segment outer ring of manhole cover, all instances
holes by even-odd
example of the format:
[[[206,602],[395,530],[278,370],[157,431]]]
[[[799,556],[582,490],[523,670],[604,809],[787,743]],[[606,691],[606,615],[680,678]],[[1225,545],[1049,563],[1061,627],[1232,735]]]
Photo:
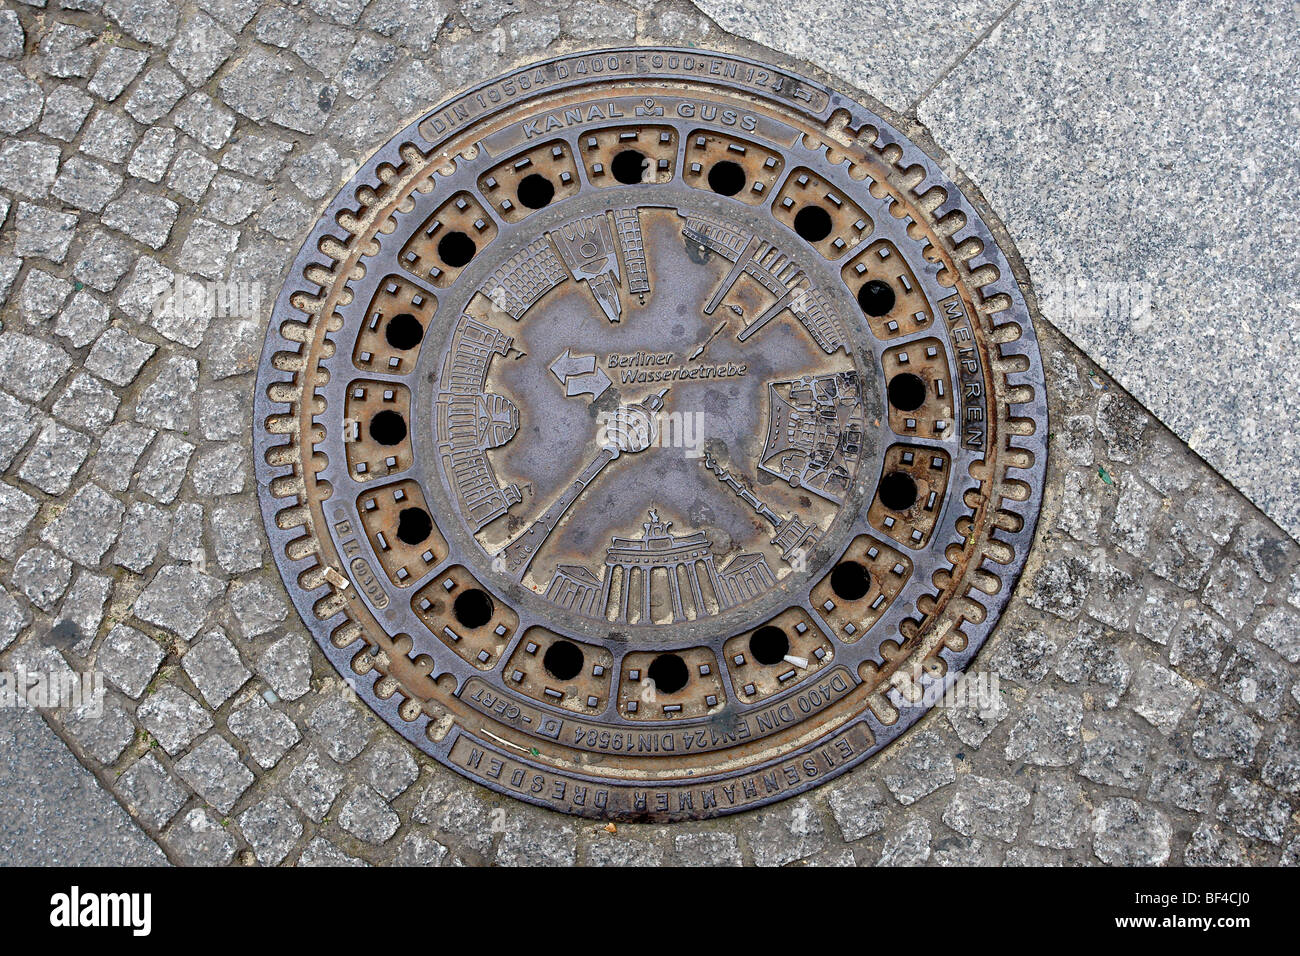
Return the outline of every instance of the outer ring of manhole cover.
[[[1036,336],[1011,268],[982,218],[935,162],[872,111],[813,81],[740,57],[697,50],[641,48],[572,54],[523,68],[447,101],[381,147],[337,197],[302,249],[276,305],[261,364],[256,404],[256,462],[264,519],[278,566],[299,613],[334,666],[390,726],[445,765],[497,791],[549,808],[600,818],[674,820],[741,811],[801,792],[858,765],[907,729],[970,662],[1005,606],[1033,538],[1046,462],[1046,401]]]

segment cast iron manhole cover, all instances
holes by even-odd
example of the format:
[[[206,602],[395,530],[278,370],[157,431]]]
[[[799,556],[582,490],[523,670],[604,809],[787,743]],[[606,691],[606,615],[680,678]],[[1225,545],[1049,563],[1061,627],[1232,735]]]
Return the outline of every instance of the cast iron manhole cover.
[[[1045,466],[1046,410],[1041,366],[1030,318],[1007,261],[976,211],[928,157],[873,112],[813,82],[761,63],[697,50],[642,48],[570,55],[521,69],[443,104],[380,148],[336,199],[307,242],[277,303],[257,383],[257,465],[265,519],[278,566],[299,612],[328,657],[384,721],[438,760],[490,788],[555,810],[616,819],[694,819],[750,808],[808,789],[856,765],[897,737],[971,660],[1009,597],[1032,538]]]

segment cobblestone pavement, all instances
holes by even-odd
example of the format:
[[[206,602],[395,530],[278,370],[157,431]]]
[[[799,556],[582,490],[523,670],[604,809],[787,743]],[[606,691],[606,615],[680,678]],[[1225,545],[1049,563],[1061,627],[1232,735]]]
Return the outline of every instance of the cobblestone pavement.
[[[495,796],[423,758],[354,701],[293,615],[262,535],[250,468],[251,382],[270,303],[309,223],[362,157],[426,103],[548,49],[555,51],[641,39],[731,45],[691,7],[672,1],[636,10],[616,4],[314,0],[287,6],[239,0],[66,0],[49,6],[6,5],[0,13],[0,381],[0,670],[102,671],[109,687],[104,717],[49,711],[48,723],[176,864],[505,863],[959,864],[964,863],[1293,863],[1300,859],[1300,682],[1300,549],[1050,327],[1040,328],[1052,413],[1052,462],[1039,539],[1015,598],[975,667],[999,674],[1002,692],[992,710],[937,709],[880,759],[809,795],[748,814],[703,823],[606,829]],[[264,301],[253,317],[182,323],[149,309],[155,289],[177,274],[263,283]]]

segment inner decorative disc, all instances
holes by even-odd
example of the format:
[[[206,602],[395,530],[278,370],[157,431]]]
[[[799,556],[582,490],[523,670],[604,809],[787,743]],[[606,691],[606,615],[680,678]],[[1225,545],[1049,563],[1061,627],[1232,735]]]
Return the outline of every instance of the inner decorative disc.
[[[641,48],[570,55],[521,69],[443,104],[382,147],[339,195],[304,247],[278,300],[263,356],[257,394],[257,464],[266,525],[282,576],[303,619],[333,664],[383,720],[435,758],[483,785],[545,807],[599,818],[673,820],[741,811],[806,790],[864,761],[913,724],[967,667],[1008,599],[1033,536],[1045,467],[1046,402],[1032,322],[1007,262],[980,216],[932,160],[873,112],[811,81],[763,64],[698,50]]]

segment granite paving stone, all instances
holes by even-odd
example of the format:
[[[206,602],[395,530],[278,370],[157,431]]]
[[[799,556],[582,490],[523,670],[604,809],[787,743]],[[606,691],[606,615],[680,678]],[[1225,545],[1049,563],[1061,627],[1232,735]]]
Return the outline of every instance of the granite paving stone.
[[[150,693],[135,712],[141,724],[161,745],[170,754],[174,756],[181,752],[199,736],[213,726],[212,718],[199,702],[179,688],[171,684],[164,684],[154,692]]]
[[[110,630],[98,651],[96,662],[107,678],[129,697],[140,698],[166,655],[158,643],[138,630],[126,625],[118,624]]]
[[[291,701],[299,699],[309,691],[311,675],[311,657],[307,641],[301,636],[291,634],[277,640],[264,651],[256,663],[257,672],[282,699]]]
[[[231,732],[244,742],[256,763],[263,769],[273,768],[280,760],[301,738],[301,734],[292,719],[282,712],[269,706],[261,696],[253,696],[246,703],[238,705],[232,710],[227,719]]]
[[[45,99],[38,131],[46,136],[66,142],[71,142],[75,139],[94,103],[92,98],[71,84],[64,84],[54,88]]]
[[[214,733],[205,738],[174,765],[175,772],[214,808],[227,815],[239,798],[253,782],[254,776],[243,763],[234,747],[224,737]]]
[[[188,796],[186,790],[177,783],[152,753],[146,753],[123,772],[116,782],[115,791],[133,816],[147,825],[156,828],[164,827],[183,806]]]
[[[1294,230],[1300,169],[1286,160],[1295,128],[1285,91],[1300,55],[1295,44],[1269,40],[1271,25],[1292,14],[1285,0],[1255,2],[1248,17],[1229,0],[1161,5],[1088,0],[1080,4],[1017,4],[919,104],[919,118],[1000,210],[1034,276],[1045,317],[1073,339],[1149,409],[1293,535],[1300,533],[1300,465],[1282,447],[1292,436],[1267,424],[1295,420],[1300,410],[1300,369],[1263,357],[1287,352],[1294,324],[1277,285],[1297,269],[1287,250]],[[1234,314],[1254,316],[1248,334],[1216,306],[1231,300]],[[1239,362],[1241,335],[1247,334],[1259,361]],[[1187,123],[1189,116],[1216,117],[1220,121]]]
[[[220,628],[214,628],[201,635],[189,649],[182,660],[182,666],[211,708],[218,709],[245,684],[253,674],[244,666],[238,651]]]
[[[209,608],[226,587],[220,580],[184,565],[168,565],[160,570],[134,603],[132,612],[140,619],[171,631],[188,641],[198,632],[208,615]]]
[[[304,832],[303,828],[294,811],[281,797],[271,797],[244,811],[239,818],[240,827],[252,846],[259,862],[265,865],[276,865],[284,860]]]
[[[163,842],[175,853],[182,863],[192,866],[220,866],[230,862],[236,850],[236,843],[224,826],[206,809],[195,808],[173,822],[164,835]]]
[[[323,820],[342,788],[345,777],[342,771],[334,762],[313,748],[309,750],[289,774],[286,780],[286,795],[311,819],[318,824]]]

